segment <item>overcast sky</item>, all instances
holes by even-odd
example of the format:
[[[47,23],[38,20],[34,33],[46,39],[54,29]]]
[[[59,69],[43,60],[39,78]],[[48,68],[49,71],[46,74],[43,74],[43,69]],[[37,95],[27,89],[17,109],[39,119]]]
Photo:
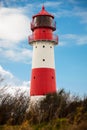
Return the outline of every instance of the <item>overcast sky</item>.
[[[30,82],[31,69],[32,57],[32,48],[28,43],[28,36],[31,35],[30,24],[31,18],[32,20],[32,15],[36,14],[40,11],[43,4],[44,3],[46,10],[54,15],[57,26],[55,34],[58,35],[59,39],[59,45],[55,47],[55,65],[56,71],[57,89],[59,89],[63,88],[67,91],[69,91],[74,94],[77,94],[82,95],[87,94],[87,1],[85,0],[66,0],[68,1],[62,0],[37,0],[39,1],[33,0],[0,0],[0,77],[3,77],[5,80],[5,84],[7,83],[14,86],[28,86]]]

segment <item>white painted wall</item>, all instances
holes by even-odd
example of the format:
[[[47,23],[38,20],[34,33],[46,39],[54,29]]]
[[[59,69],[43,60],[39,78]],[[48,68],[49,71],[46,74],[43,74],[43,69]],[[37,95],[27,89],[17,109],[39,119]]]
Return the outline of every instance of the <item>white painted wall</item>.
[[[33,57],[32,64],[32,68],[55,68],[54,57],[54,44],[52,42],[48,41],[36,41],[38,42],[34,42],[33,45]],[[45,61],[42,60],[45,59]],[[42,47],[45,46],[44,48]]]

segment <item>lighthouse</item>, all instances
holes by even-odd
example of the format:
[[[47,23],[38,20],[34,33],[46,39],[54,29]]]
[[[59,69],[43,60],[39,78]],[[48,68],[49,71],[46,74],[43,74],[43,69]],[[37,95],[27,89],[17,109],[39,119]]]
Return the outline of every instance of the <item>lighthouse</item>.
[[[54,16],[46,11],[44,6],[42,6],[42,8],[40,12],[32,17],[32,20],[31,25],[32,35],[29,36],[29,44],[32,45],[33,49],[32,64],[31,77],[30,92],[30,96],[42,96],[51,93],[55,93],[56,91],[56,78],[55,69],[54,52],[54,46],[58,44],[58,36],[54,35],[53,33],[56,29],[56,24],[54,20]]]

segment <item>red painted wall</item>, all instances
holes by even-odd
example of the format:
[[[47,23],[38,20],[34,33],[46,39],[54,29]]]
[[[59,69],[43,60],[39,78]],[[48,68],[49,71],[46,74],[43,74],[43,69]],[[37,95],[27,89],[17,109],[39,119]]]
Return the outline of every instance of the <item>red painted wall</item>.
[[[47,40],[52,40],[52,35],[53,37],[52,30],[48,28],[38,28],[36,29],[35,29],[33,34],[34,38],[34,40],[41,40],[39,39],[44,40],[44,39]]]
[[[56,84],[55,73],[55,69],[47,68],[34,68],[36,69],[32,69],[31,82],[31,87],[30,85],[31,90],[30,88],[30,94],[31,96],[38,95],[44,95],[49,93],[53,93],[56,92]]]

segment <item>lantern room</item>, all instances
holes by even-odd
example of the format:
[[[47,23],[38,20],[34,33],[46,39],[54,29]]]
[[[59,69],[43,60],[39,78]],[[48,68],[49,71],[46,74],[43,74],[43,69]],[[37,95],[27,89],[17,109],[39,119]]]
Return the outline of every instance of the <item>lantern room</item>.
[[[38,28],[39,27],[44,27],[51,28],[54,32],[56,29],[56,24],[54,20],[54,16],[50,14],[45,10],[44,6],[43,6],[41,11],[37,14],[33,16],[33,17],[31,25],[31,30],[34,31],[34,29]]]
[[[39,41],[44,40],[50,40],[51,41],[55,43],[53,44],[58,44],[58,36],[54,35],[53,32],[54,31],[56,30],[56,24],[54,20],[54,16],[49,13],[46,11],[44,6],[42,6],[42,10],[37,14],[32,17],[31,27],[32,33],[31,37],[30,35],[29,38],[29,43],[32,44],[32,42],[39,40]]]

